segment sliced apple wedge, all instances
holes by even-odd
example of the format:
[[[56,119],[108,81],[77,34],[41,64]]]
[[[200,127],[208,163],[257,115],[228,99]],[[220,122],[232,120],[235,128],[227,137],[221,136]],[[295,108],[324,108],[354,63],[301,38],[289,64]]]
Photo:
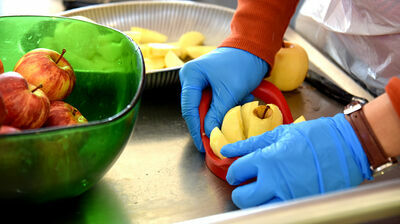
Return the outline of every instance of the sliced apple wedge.
[[[293,123],[297,123],[301,122],[306,121],[305,117],[302,115],[298,117]]]
[[[195,46],[203,44],[204,39],[205,41],[205,37],[202,33],[195,31],[191,31],[183,34],[179,39],[179,45],[184,48],[191,46]]]
[[[220,153],[221,149],[224,145],[229,144],[228,140],[226,138],[219,128],[217,127],[215,127],[212,131],[210,135],[210,146],[216,156],[217,156],[221,159],[226,158]]]
[[[205,37],[202,33],[195,31],[190,31],[185,33],[179,38],[178,43],[182,51],[180,57],[182,58],[186,58],[188,53],[186,49],[189,47],[194,46],[202,45],[205,39]]]
[[[205,54],[210,52],[215,49],[216,49],[216,46],[191,46],[186,48],[187,53],[191,59],[194,59],[199,57]]]
[[[140,49],[144,58],[148,58],[152,57],[151,55],[150,46],[149,48],[148,44],[139,44]]]
[[[167,36],[163,34],[156,31],[139,27],[131,27],[130,32],[126,33],[129,35],[135,40],[135,38],[138,42],[139,43],[163,43],[167,41]]]
[[[172,67],[181,66],[185,63],[172,51],[169,51],[165,56],[165,64],[167,68]]]
[[[148,58],[144,58],[146,69],[146,71],[156,70],[157,69],[161,69],[165,67],[165,64],[164,57],[152,57]]]
[[[253,102],[249,102],[243,105],[242,105],[241,109],[241,113],[243,124],[243,126],[245,138],[249,138],[248,137],[249,121],[251,116],[255,116],[253,114],[254,109],[258,107],[259,103],[258,101],[251,101]]]
[[[179,56],[179,55],[181,52],[179,46],[177,46],[165,43],[148,43],[147,45],[149,46],[151,54],[154,57],[164,56],[170,51],[172,51]]]
[[[224,135],[228,141],[229,143],[233,143],[237,141],[244,140],[245,138],[243,130],[243,123],[241,113],[241,106],[237,106],[235,107],[230,109],[226,114],[223,120],[221,130]]]

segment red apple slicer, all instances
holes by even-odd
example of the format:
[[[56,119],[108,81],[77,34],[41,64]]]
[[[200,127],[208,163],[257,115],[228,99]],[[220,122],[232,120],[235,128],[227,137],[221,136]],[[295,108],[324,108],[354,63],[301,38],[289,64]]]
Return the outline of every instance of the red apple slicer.
[[[209,108],[211,101],[212,97],[212,93],[210,89],[205,89],[202,94],[202,98],[199,107],[200,122],[201,130],[202,142],[204,146],[205,150],[205,159],[207,167],[218,177],[226,181],[226,176],[229,166],[239,157],[221,159],[214,154],[211,148],[209,139],[205,133],[204,128],[204,119]],[[282,113],[283,117],[283,124],[289,124],[293,122],[293,118],[289,107],[283,95],[279,89],[275,85],[270,82],[263,80],[260,84],[252,93],[255,97],[263,101],[268,104],[272,103],[278,106]]]

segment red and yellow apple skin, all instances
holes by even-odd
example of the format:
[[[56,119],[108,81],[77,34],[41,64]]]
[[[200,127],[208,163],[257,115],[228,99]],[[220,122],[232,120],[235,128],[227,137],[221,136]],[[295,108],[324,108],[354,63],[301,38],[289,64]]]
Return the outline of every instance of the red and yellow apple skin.
[[[65,102],[61,101],[53,101],[50,106],[50,112],[47,120],[44,126],[48,127],[55,126],[65,126],[83,124],[88,122],[87,120],[76,108],[69,104]]]
[[[72,91],[76,80],[75,74],[72,67],[68,61],[63,57],[56,63],[60,56],[62,55],[57,52],[49,49],[42,48],[38,48],[27,53],[15,64],[14,71],[19,73],[30,83],[36,86],[43,85],[42,89],[50,101],[61,100],[65,99]]]
[[[7,114],[7,110],[6,110],[4,102],[1,93],[0,96],[0,126],[2,125],[5,119]]]
[[[50,102],[44,92],[32,85],[27,83],[27,81],[19,74],[15,72],[8,72],[0,75],[0,94],[2,95],[7,114],[3,124],[6,125],[21,129],[31,129],[40,128],[46,120],[49,113],[50,106]]]
[[[9,134],[14,133],[21,132],[21,130],[13,127],[11,126],[2,125],[4,126],[0,126],[0,135],[3,134]]]
[[[3,73],[4,73],[4,67],[2,62],[0,59],[0,74]]]

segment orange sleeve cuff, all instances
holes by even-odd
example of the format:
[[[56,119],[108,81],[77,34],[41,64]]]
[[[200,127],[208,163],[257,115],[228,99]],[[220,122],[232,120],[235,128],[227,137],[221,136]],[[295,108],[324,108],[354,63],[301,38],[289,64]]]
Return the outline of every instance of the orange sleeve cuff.
[[[389,81],[385,88],[386,92],[388,95],[390,99],[392,104],[396,111],[399,117],[400,117],[400,79],[397,77],[392,77]]]
[[[283,37],[298,3],[298,0],[238,0],[238,6],[231,22],[231,35],[218,47],[229,47],[238,48],[249,52],[263,59],[272,67],[275,55],[282,45]]]

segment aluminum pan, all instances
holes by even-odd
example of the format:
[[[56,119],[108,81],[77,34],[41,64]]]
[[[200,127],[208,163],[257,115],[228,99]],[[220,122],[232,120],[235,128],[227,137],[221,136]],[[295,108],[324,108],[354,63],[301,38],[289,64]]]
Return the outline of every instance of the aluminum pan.
[[[125,2],[102,4],[75,9],[66,11],[59,14],[61,16],[83,16],[93,20],[100,24],[112,27],[122,31],[129,30],[133,25],[158,31],[168,36],[168,42],[172,42],[177,41],[182,34],[189,31],[199,31],[205,35],[205,45],[209,45],[218,46],[230,33],[230,24],[234,11],[233,9],[210,4],[178,1],[135,1],[131,2]],[[147,72],[146,89],[168,86],[179,82],[178,72],[181,67],[174,67]]]

